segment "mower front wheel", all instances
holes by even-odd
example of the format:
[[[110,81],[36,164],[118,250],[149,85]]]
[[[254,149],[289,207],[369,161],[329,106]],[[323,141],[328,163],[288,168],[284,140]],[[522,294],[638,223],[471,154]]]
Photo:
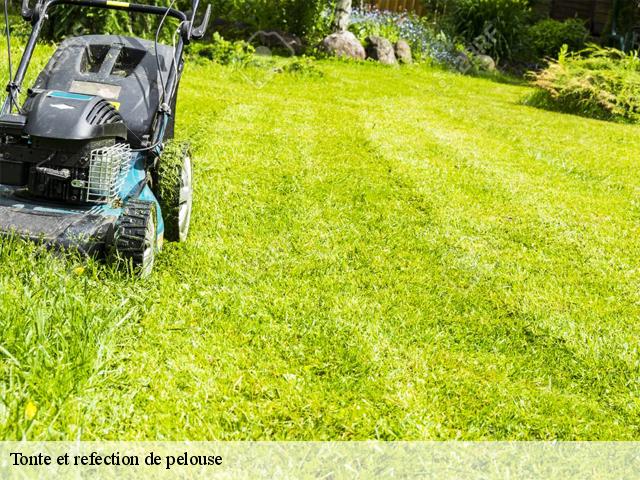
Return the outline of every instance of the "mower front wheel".
[[[155,186],[154,191],[162,210],[165,227],[165,240],[172,242],[183,242],[187,240],[191,219],[193,200],[193,179],[191,154],[188,143],[176,142],[172,140],[167,143],[158,161],[155,173]]]
[[[116,223],[111,250],[112,256],[115,260],[131,265],[136,273],[143,277],[150,276],[155,262],[155,256],[158,249],[157,234],[157,215],[155,203],[138,200],[130,200],[124,208],[122,214]]]

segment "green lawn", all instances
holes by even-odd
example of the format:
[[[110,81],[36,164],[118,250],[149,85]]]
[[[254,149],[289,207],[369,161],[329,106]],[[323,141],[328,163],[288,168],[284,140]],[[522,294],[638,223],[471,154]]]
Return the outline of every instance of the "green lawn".
[[[189,64],[185,74],[179,107],[178,136],[192,141],[196,149],[197,188],[192,237],[186,245],[168,245],[151,279],[139,282],[94,263],[61,259],[14,242],[0,242],[0,431],[3,438],[156,440],[253,439],[323,440],[388,439],[640,439],[640,241],[640,130],[635,126],[608,123],[539,110],[522,104],[530,89],[421,67],[396,68],[321,61],[322,78],[281,73],[259,89],[239,69]]]

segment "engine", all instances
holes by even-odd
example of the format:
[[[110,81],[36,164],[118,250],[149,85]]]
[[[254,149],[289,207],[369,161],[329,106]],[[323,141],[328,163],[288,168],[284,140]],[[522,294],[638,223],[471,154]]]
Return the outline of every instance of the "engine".
[[[131,162],[131,148],[126,144],[127,130],[124,121],[114,106],[101,97],[54,91],[33,92],[25,104],[24,115],[5,115],[0,118],[0,184],[22,187],[28,195],[41,199],[72,204],[105,203],[113,201],[118,193]]]

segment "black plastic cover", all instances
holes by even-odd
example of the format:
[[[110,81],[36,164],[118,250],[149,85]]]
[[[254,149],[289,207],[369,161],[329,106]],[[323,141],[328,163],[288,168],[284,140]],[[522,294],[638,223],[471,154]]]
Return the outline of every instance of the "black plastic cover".
[[[38,94],[29,101],[29,110],[25,133],[35,137],[66,140],[87,140],[118,137],[123,139],[127,139],[127,130],[122,118],[113,106],[101,97],[84,95],[70,94],[66,92],[52,91],[46,91]]]
[[[0,116],[0,133],[6,135],[13,135],[18,136],[23,134],[25,125],[27,120],[26,116],[18,114],[5,114]]]
[[[55,90],[84,94],[97,94],[116,105],[128,128],[128,142],[135,147],[140,145],[146,135],[152,135],[161,97],[160,79],[161,75],[166,82],[170,68],[179,68],[173,65],[173,49],[165,45],[158,45],[158,59],[153,42],[141,39],[114,35],[88,35],[70,38],[62,42],[50,61],[35,82],[34,89]]]

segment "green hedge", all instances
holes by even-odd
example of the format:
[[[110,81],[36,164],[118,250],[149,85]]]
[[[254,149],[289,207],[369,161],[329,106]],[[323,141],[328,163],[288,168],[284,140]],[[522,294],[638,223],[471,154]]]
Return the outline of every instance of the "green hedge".
[[[547,57],[551,57],[556,58],[562,47],[566,44],[570,51],[577,51],[583,49],[589,36],[589,31],[586,27],[584,21],[580,19],[575,18],[563,21],[559,21],[551,19],[545,19],[529,27],[527,34],[527,43],[531,49],[531,54],[536,58],[541,59]]]

